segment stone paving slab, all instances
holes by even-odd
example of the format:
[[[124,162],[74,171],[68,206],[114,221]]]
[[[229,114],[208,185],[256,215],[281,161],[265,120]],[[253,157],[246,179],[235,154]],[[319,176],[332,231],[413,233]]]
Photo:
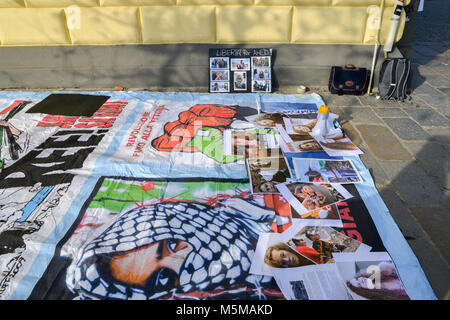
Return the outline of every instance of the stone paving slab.
[[[430,47],[434,50],[438,52],[441,56],[445,56],[450,58],[450,49],[448,47],[435,45],[429,45],[426,47]]]
[[[328,92],[328,94],[326,94],[322,95],[323,98],[326,104],[331,107],[336,106],[353,106],[353,107],[362,105],[361,104],[356,96],[348,95],[339,96],[339,95],[332,94]]]
[[[438,69],[447,68],[448,66],[448,58],[437,56],[439,57],[435,57],[423,59],[415,59],[415,61],[423,65],[435,68],[440,68]]]
[[[421,100],[433,107],[445,116],[450,116],[450,98],[447,96],[440,93],[438,94],[423,94],[413,95],[413,99],[419,98]]]
[[[331,107],[330,110],[335,113],[339,115],[339,120],[343,120],[350,121],[355,124],[363,123],[364,124],[382,124],[382,121],[370,107],[356,107],[350,106],[346,107],[342,106],[335,107]]]
[[[341,126],[345,133],[351,140],[354,144],[358,145],[362,144],[362,140],[360,135],[356,129],[352,126],[350,122],[346,121],[339,121]]]
[[[391,215],[398,225],[402,233],[407,241],[414,240],[425,236],[426,235],[424,230],[418,222],[417,219],[407,207],[406,203],[402,201],[396,192],[395,187],[389,184],[379,189],[380,195],[388,208],[391,214]]]
[[[447,216],[450,210],[450,206],[446,207],[427,207],[415,208],[411,210],[414,215],[438,248],[448,263],[450,263],[450,236],[448,223]]]
[[[448,96],[450,96],[450,88],[446,87],[438,87],[438,90],[444,92],[442,93]]]
[[[365,106],[382,107],[399,107],[401,106],[399,102],[395,100],[384,100],[378,99],[374,96],[371,96],[366,95],[362,96],[358,96],[358,98],[361,104]]]
[[[440,74],[427,74],[429,75],[425,75],[424,77],[427,82],[434,87],[449,87],[450,85],[450,79]]]
[[[439,52],[435,50],[431,47],[422,45],[415,45],[414,48],[414,52],[417,53],[422,56],[427,57],[435,57],[440,55],[440,52]]]
[[[408,150],[415,156],[416,160],[420,165],[434,181],[436,185],[440,187],[443,192],[450,189],[450,148],[443,144],[428,141],[424,143],[418,142],[413,142],[405,143]]]
[[[426,130],[431,136],[433,140],[439,143],[449,145],[450,147],[450,128],[426,128]]]
[[[387,177],[391,180],[392,184],[397,190],[402,200],[406,202],[409,208],[428,206],[442,205],[448,203],[448,198],[423,169],[423,168],[414,161],[380,161],[381,166],[386,173]]]
[[[422,75],[418,72],[414,72],[413,70],[410,85],[412,90],[415,92],[416,88],[417,88],[423,84],[426,80],[426,75]]]
[[[411,160],[412,158],[411,154],[405,149],[397,138],[391,133],[389,129],[384,126],[380,125],[357,125],[356,127],[367,144],[370,151],[373,155],[379,159],[384,160]]]
[[[414,121],[409,118],[385,118],[383,119],[386,123],[401,139],[408,140],[425,140],[429,138],[429,134],[423,129]]]
[[[387,117],[387,118],[392,117],[403,117],[407,116],[407,113],[404,112],[402,108],[396,107],[374,107],[373,110],[378,116],[382,118]]]
[[[436,295],[440,299],[450,299],[450,273],[448,264],[438,249],[429,237],[422,237],[408,242],[411,248],[418,256],[418,260],[432,287]]]
[[[422,82],[419,86],[415,87],[414,92],[415,93],[421,95],[421,94],[432,95],[439,95],[440,93],[439,91],[425,81],[426,82]]]
[[[446,126],[450,125],[450,124],[449,120],[445,118],[435,111],[430,109],[422,109],[416,108],[418,109],[404,109],[411,117],[423,126]]]
[[[410,246],[417,256],[423,270],[427,276],[437,296],[442,299],[449,298],[450,277],[449,272],[448,261],[437,247],[432,239],[422,226],[423,220],[416,217],[396,193],[395,188],[391,184],[379,189],[380,194],[403,235]],[[427,231],[433,234],[436,232],[440,233],[441,229],[428,227]],[[415,214],[421,215],[423,208],[418,208]],[[442,226],[448,226],[448,221],[440,221]],[[439,248],[446,250],[444,246],[440,245]],[[445,214],[440,217],[445,217]],[[429,216],[430,220],[433,217]]]

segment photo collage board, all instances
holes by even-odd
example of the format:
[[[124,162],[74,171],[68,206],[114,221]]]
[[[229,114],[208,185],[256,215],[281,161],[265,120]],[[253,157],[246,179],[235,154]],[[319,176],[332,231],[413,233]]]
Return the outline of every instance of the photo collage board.
[[[272,49],[268,48],[220,48],[218,49],[209,49],[209,93],[244,93],[248,92],[259,93],[272,93]]]

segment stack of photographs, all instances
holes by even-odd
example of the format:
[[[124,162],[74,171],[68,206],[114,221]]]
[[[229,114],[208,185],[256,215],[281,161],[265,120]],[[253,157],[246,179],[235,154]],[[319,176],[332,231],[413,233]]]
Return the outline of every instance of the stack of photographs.
[[[251,57],[251,63],[252,71],[251,69],[252,81],[252,92],[262,92],[267,93],[272,91],[272,83],[271,78],[272,80],[271,69],[271,60],[269,55],[264,57]]]
[[[284,182],[291,177],[287,164],[284,157],[268,157],[264,158],[246,159],[252,193],[257,194],[269,194],[278,193],[277,184]]]
[[[333,159],[329,157],[357,156],[363,152],[341,131],[326,138],[315,136],[312,131],[317,122],[317,113],[289,114],[279,113],[260,113],[245,118],[258,129],[247,131],[230,131],[225,133],[226,148],[230,154],[242,154],[245,159],[252,193],[267,196],[278,195],[278,202],[289,215],[277,216],[275,220],[283,226],[273,233],[261,233],[249,272],[260,275],[273,276],[286,299],[310,300],[321,299],[349,300],[358,299],[409,299],[389,254],[376,247],[374,253],[372,245],[366,244],[361,230],[347,230],[356,225],[348,207],[350,201],[363,201],[354,197],[360,195],[354,185],[364,182],[352,159]],[[264,69],[270,66],[270,61],[259,57],[251,60],[253,90],[264,92],[264,83],[270,84],[270,74]],[[281,150],[281,154],[272,155],[267,151],[277,147]],[[331,115],[333,120],[337,120],[337,115]],[[288,225],[283,224],[282,220],[288,221]],[[277,135],[268,134],[276,131]]]
[[[210,59],[210,92],[218,93],[225,92],[230,92],[230,73],[229,68],[230,59],[227,57],[214,57]]]

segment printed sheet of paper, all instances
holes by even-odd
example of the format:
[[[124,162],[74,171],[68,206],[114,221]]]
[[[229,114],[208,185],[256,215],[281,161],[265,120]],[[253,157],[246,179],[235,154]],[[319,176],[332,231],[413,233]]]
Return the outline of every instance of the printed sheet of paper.
[[[390,256],[387,252],[369,252],[365,253],[354,254],[348,253],[333,253],[334,260],[350,295],[356,300],[408,300],[410,299],[402,282],[399,276],[395,266]]]
[[[270,194],[279,193],[276,185],[285,181],[292,176],[291,175],[284,157],[270,157],[266,158],[260,158],[246,159],[246,163],[249,177],[251,183],[252,193]]]
[[[327,226],[312,226],[303,221],[294,223],[292,226],[280,235],[280,240],[286,243],[290,247],[311,261],[317,264],[333,263],[333,253],[348,252],[354,253],[365,252],[369,252],[371,247],[345,235],[332,228]]]
[[[246,120],[254,125],[255,127],[260,128],[274,128],[278,125],[283,124],[283,118],[286,116],[281,113],[260,113],[258,114],[257,114],[245,117]]]
[[[337,268],[336,264],[327,264],[323,265],[308,266],[286,269],[272,270],[277,283],[282,291],[285,297],[290,300],[349,300],[350,298],[348,292]]]
[[[322,226],[343,227],[343,225],[339,211],[339,210],[336,204],[328,205],[302,214],[298,213],[291,205],[291,214],[292,220],[294,224],[298,222],[306,222],[312,226]]]
[[[224,130],[224,155],[237,155],[242,156],[245,158],[259,158],[271,156],[277,156],[281,154],[279,147],[279,134],[273,131],[269,132],[266,130]]]
[[[288,134],[294,134],[309,135],[317,122],[317,116],[313,118],[305,115],[305,117],[300,116],[296,117],[284,118],[284,125]],[[338,118],[338,114],[330,113],[329,118],[332,122]]]
[[[284,118],[284,123],[286,130],[287,134],[292,134],[309,135],[317,122],[317,120],[315,119],[292,118]]]
[[[284,153],[295,153],[306,152],[319,151],[323,151],[323,149],[319,143],[309,135],[293,134],[288,134],[282,125],[277,125],[276,127],[280,134],[281,139],[280,140],[280,147]]]
[[[253,274],[271,276],[273,275],[272,271],[279,268],[283,270],[299,266],[312,265],[313,263],[290,248],[280,240],[280,234],[276,233],[260,233],[258,241],[249,272]]]
[[[329,156],[351,156],[358,155],[363,153],[348,137],[341,133],[336,135],[331,136],[327,136],[326,138],[321,137],[311,134],[311,135]]]
[[[351,160],[334,160],[316,159],[292,158],[293,164],[297,181],[306,182],[331,183],[338,183],[342,184],[349,183],[351,184],[364,182],[362,178]]]
[[[335,203],[344,200],[351,198],[352,196],[341,184],[324,184],[301,182],[286,182],[276,185],[281,194],[287,199],[290,204],[298,213],[303,214]]]

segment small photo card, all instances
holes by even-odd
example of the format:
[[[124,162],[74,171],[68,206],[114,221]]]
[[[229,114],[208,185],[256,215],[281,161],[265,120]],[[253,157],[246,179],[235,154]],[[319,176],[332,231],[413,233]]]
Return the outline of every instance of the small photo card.
[[[362,178],[351,160],[336,160],[316,159],[296,158],[292,158],[295,174],[298,181],[303,182],[333,183],[347,184],[358,183],[362,183],[363,179]]]
[[[210,73],[211,81],[229,81],[229,71],[227,70],[211,70]]]
[[[354,197],[345,189],[345,187],[339,184],[324,184],[301,182],[285,182],[277,185],[278,189],[283,196],[298,213],[303,214],[320,208],[329,205]]]
[[[217,81],[213,81],[210,83],[211,89],[210,87],[210,92],[218,92],[216,93],[224,92],[228,92],[230,91],[229,84],[228,82]]]
[[[231,61],[231,70],[234,71],[240,71],[244,70],[246,71],[250,70],[250,58],[232,58]]]
[[[285,240],[286,244],[291,248],[316,264],[334,263],[333,253],[352,252],[350,253],[365,252],[369,252],[371,247],[341,233],[329,226],[310,226],[303,224],[295,224],[289,229],[293,229],[290,233],[297,229],[295,234],[286,241],[286,235],[282,234],[281,239]]]
[[[263,158],[247,159],[247,166],[249,177],[251,183],[252,193],[270,194],[279,193],[276,185],[285,181],[291,177],[289,170],[284,157],[269,157]]]
[[[268,68],[272,67],[271,66],[270,56],[262,56],[258,57],[252,57],[252,68],[264,67]]]
[[[271,92],[271,80],[253,80],[252,83],[252,92]]]
[[[229,57],[211,57],[210,60],[210,69],[214,69],[218,70],[220,69],[225,70],[223,69],[228,70],[229,68]]]
[[[252,79],[257,80],[270,80],[271,78],[271,73],[270,68],[261,68],[257,67],[259,68],[254,68],[252,72]]]
[[[247,72],[245,72],[235,71],[233,74],[233,82],[234,90],[237,91],[247,91]]]

